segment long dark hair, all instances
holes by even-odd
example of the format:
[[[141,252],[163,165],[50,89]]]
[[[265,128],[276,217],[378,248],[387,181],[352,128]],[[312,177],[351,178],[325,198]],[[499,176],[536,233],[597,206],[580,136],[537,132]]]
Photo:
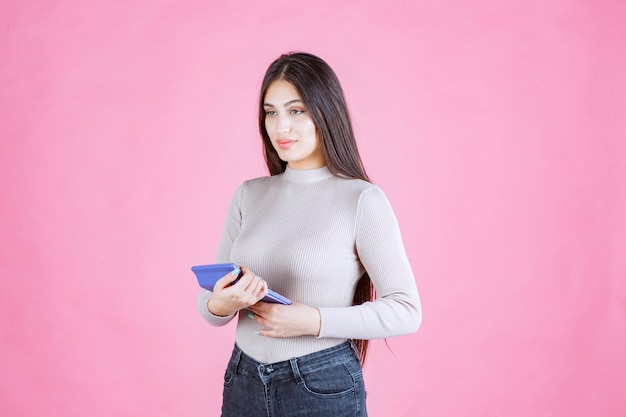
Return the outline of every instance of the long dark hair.
[[[280,159],[272,144],[265,127],[264,99],[269,86],[276,80],[285,80],[294,86],[309,112],[316,127],[326,164],[330,172],[337,177],[370,181],[363,166],[358,150],[347,106],[339,80],[330,66],[322,58],[301,51],[282,55],[269,66],[264,77],[259,98],[259,130],[263,140],[265,161],[271,175],[279,174],[285,171],[287,163]],[[375,299],[375,290],[366,271],[358,282],[353,301],[354,306]],[[368,340],[355,340],[362,364],[364,364],[368,346]]]

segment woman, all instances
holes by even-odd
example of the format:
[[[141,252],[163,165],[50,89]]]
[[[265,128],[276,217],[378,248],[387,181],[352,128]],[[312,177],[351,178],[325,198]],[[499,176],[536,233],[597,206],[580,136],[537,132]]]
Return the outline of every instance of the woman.
[[[360,159],[342,89],[334,72],[321,58],[305,53],[291,53],[280,57],[269,66],[260,91],[259,126],[270,176],[244,182],[235,192],[230,205],[216,262],[242,265],[243,277],[233,285],[236,276],[227,275],[217,282],[213,292],[202,290],[198,298],[198,309],[210,324],[221,326],[238,316],[235,347],[225,374],[222,416],[366,416],[365,392],[360,361],[365,359],[367,340],[416,332],[421,322],[421,306],[412,271],[406,256],[396,218],[383,192],[369,181]],[[290,306],[261,302],[269,287],[294,301]]]

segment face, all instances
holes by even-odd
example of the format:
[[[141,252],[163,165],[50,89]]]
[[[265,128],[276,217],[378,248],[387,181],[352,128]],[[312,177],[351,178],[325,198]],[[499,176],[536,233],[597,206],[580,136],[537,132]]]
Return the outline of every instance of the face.
[[[281,160],[286,161],[288,166],[292,169],[313,169],[323,167],[325,162],[316,127],[307,109],[293,85],[285,80],[275,80],[267,89],[264,100],[265,122],[265,128],[274,148]]]

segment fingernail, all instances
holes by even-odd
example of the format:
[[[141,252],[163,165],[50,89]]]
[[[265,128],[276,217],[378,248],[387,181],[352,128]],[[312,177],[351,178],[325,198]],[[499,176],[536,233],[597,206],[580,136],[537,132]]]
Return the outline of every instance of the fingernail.
[[[255,335],[260,335],[260,332],[256,330],[254,332]]]
[[[239,275],[240,271],[241,272],[239,268],[236,269],[231,272],[232,277],[233,276],[235,276]]]
[[[259,276],[257,276],[257,279],[260,279],[258,280],[263,279]]]
[[[255,318],[253,317],[255,316],[251,313],[248,313],[248,317],[251,319]]]

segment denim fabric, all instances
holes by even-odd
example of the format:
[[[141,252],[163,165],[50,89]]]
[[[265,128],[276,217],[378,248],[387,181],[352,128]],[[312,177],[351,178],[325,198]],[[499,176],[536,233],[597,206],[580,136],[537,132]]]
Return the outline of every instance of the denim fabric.
[[[222,417],[283,417],[314,416],[327,417],[367,417],[364,385],[361,368],[354,344],[350,341],[338,346],[286,361],[270,364],[262,364],[245,355],[236,344],[225,373],[222,412]]]

